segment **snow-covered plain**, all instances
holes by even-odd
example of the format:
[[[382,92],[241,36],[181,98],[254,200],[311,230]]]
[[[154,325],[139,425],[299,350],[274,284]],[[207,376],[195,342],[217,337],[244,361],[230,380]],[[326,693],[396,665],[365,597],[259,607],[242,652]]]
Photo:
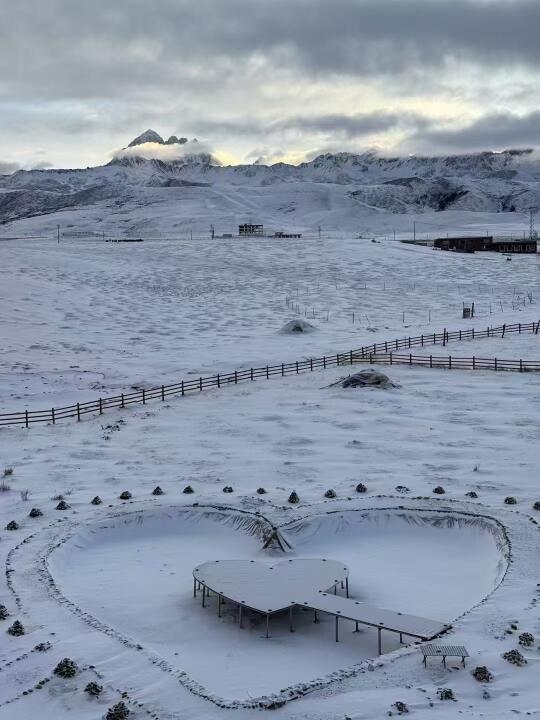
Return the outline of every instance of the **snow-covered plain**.
[[[0,720],[97,718],[125,692],[134,718],[248,718],[262,711],[245,708],[250,698],[306,695],[275,711],[285,718],[383,718],[396,700],[405,701],[417,717],[506,717],[540,711],[537,683],[540,644],[522,651],[529,663],[520,669],[500,658],[524,630],[539,636],[540,534],[532,505],[539,500],[538,469],[540,430],[540,378],[532,374],[448,371],[395,367],[386,370],[397,387],[389,390],[327,388],[350,367],[258,382],[116,412],[82,422],[0,430],[0,469],[14,467],[0,496],[0,526],[16,519],[21,528],[1,533],[0,559],[7,569],[0,596],[12,616],[0,626]],[[375,243],[345,237],[317,242],[160,241],[131,245],[90,242],[12,241],[0,242],[1,410],[50,407],[209,372],[298,359],[421,332],[540,320],[538,257],[461,256],[389,242]],[[284,531],[298,557],[335,557],[351,567],[351,594],[362,601],[455,624],[446,642],[466,645],[472,657],[464,670],[453,660],[446,671],[436,660],[425,669],[416,646],[399,648],[385,636],[385,655],[377,659],[373,633],[343,633],[343,642],[335,644],[329,620],[316,627],[306,616],[291,636],[284,618],[267,642],[254,616],[242,632],[228,611],[220,622],[212,604],[204,610],[192,594],[190,571],[197,563],[216,557],[276,558],[261,552],[261,541],[235,520],[238,510],[261,513]],[[539,335],[507,336],[435,348],[436,354],[539,359]],[[51,679],[42,689],[27,694],[66,655],[83,669],[74,680]],[[283,335],[278,331],[296,312],[318,328],[308,335]],[[495,675],[486,700],[469,670],[485,663]],[[99,674],[106,691],[100,701],[86,698],[82,688]],[[27,635],[11,638],[4,630],[16,618],[24,623]],[[463,301],[477,304],[475,320],[460,319]],[[437,687],[452,687],[458,703],[437,699]],[[67,499],[68,511],[55,510],[59,493]],[[201,507],[218,504],[231,509],[217,514]],[[301,497],[297,506],[286,503],[292,489]],[[42,518],[27,518],[31,506],[43,510]],[[49,652],[32,651],[37,643],[49,641]],[[134,493],[131,502],[117,498],[126,489]],[[354,492],[359,481],[368,486],[365,495]],[[89,504],[96,494],[104,499],[100,507]],[[447,492],[439,497],[431,491],[440,484]],[[508,495],[517,497],[516,506],[503,503]],[[157,484],[166,495],[151,496]],[[330,487],[337,499],[323,499]],[[181,493],[189,483],[195,494]]]

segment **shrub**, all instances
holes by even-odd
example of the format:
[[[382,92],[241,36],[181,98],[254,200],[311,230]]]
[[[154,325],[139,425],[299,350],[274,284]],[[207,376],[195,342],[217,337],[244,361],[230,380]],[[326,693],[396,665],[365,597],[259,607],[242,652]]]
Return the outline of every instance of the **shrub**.
[[[58,510],[63,511],[68,509],[71,507],[62,499],[57,505],[55,509]]]
[[[486,666],[477,666],[472,672],[473,677],[479,682],[485,683],[489,683],[493,678],[493,676]]]
[[[409,492],[409,488],[406,486],[399,485],[395,487],[395,489],[397,492],[404,493]]]
[[[332,499],[336,498],[336,493],[333,489],[329,489],[324,493],[324,497],[329,498],[327,499]]]
[[[233,491],[233,490],[232,486],[226,486],[223,488],[223,492],[226,493],[232,493]]]
[[[30,491],[27,489],[23,490],[21,490],[20,493],[21,500],[24,502],[28,501],[30,495]]]
[[[105,717],[105,720],[125,720],[130,716],[130,712],[124,702],[120,702],[110,708],[109,708]]]
[[[52,647],[50,642],[43,642],[34,646],[34,650],[38,652],[45,652],[51,649],[51,647]]]
[[[535,640],[533,635],[531,633],[525,632],[519,635],[519,644],[524,647],[531,647],[534,643]]]
[[[256,492],[260,495],[266,494],[267,491],[264,488],[260,487],[259,487]]]
[[[356,487],[356,492],[359,493],[366,493],[367,491],[367,487],[362,483],[358,483]]]
[[[523,656],[516,648],[503,654],[502,657],[510,663],[520,667],[527,664],[527,660]]]
[[[75,676],[78,672],[78,668],[75,662],[69,658],[65,658],[57,664],[54,670],[54,674],[60,677],[65,678],[71,678]]]
[[[152,495],[157,496],[164,495],[164,491],[162,490],[160,486],[156,486],[156,488],[152,491]]]
[[[440,495],[445,494],[445,491],[443,487],[441,486],[437,486],[431,491],[435,494],[439,494]]]
[[[4,477],[8,477],[12,476],[14,472],[14,468],[10,466],[9,466],[5,468],[4,467],[3,475]]]
[[[132,498],[132,494],[129,491],[125,490],[120,494],[119,499],[124,500],[128,500]]]
[[[184,494],[193,494],[194,492],[193,488],[189,485],[185,487],[183,491]]]
[[[513,505],[517,504],[517,501],[515,497],[511,496],[507,496],[504,500],[504,503],[508,505]]]
[[[99,496],[95,496],[91,501],[91,504],[96,506],[102,504],[102,501],[100,497]]]
[[[0,605],[0,620],[4,620],[8,618],[6,617],[9,617],[9,613],[5,605],[1,604]]]
[[[398,714],[405,714],[409,712],[407,705],[403,702],[401,701],[396,701],[392,706]]]
[[[7,633],[13,636],[21,636],[25,634],[25,631],[23,626],[21,622],[17,620],[8,628]]]
[[[454,694],[452,689],[448,688],[440,688],[437,690],[437,694],[440,700],[444,701],[449,700],[455,700]]]
[[[288,502],[292,504],[297,504],[299,501],[299,497],[296,491],[292,491],[288,499]]]
[[[533,509],[536,511],[540,511],[540,501],[536,501],[533,506]]]
[[[43,512],[40,509],[36,508],[32,508],[28,516],[31,518],[35,518],[43,516]]]
[[[3,479],[0,483],[0,492],[8,492],[11,490],[11,486],[7,484]]]
[[[103,687],[96,682],[92,681],[92,682],[88,683],[84,689],[87,694],[92,697],[99,697],[103,690]]]
[[[466,493],[466,496],[473,499],[477,499],[478,498],[478,494],[474,491],[470,491]]]
[[[15,531],[19,529],[19,526],[17,522],[13,520],[6,525],[5,529],[9,531]]]

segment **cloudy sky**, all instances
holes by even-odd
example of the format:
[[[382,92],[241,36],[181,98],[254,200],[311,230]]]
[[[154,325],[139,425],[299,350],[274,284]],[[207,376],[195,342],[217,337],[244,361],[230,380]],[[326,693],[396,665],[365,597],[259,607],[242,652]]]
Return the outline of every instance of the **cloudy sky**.
[[[540,146],[540,0],[4,0],[0,5],[0,170],[50,165],[68,167],[101,164],[143,130],[151,127],[166,137],[173,134],[204,139],[225,162],[252,162],[257,159],[298,161],[322,151],[378,149],[385,153],[439,153]]]

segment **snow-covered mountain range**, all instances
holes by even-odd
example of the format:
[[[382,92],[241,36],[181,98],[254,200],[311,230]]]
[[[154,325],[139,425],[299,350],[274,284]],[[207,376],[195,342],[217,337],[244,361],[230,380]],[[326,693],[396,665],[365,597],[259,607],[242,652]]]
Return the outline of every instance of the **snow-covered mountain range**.
[[[383,157],[372,152],[324,154],[298,165],[279,163],[269,166],[261,164],[222,166],[207,152],[198,151],[196,142],[174,136],[165,141],[156,131],[148,130],[133,141],[107,165],[87,169],[20,171],[0,177],[0,224],[23,218],[98,205],[103,208],[103,217],[111,211],[128,213],[158,203],[171,208],[173,215],[180,216],[179,209],[199,216],[203,210],[211,223],[215,215],[235,221],[248,216],[285,222],[288,226],[305,227],[309,214],[316,210],[314,223],[319,222],[324,212],[352,217],[369,209],[376,212],[395,213],[453,210],[485,212],[519,212],[540,208],[540,162],[531,150],[513,150],[441,157]],[[162,147],[165,153],[149,159],[148,148]]]

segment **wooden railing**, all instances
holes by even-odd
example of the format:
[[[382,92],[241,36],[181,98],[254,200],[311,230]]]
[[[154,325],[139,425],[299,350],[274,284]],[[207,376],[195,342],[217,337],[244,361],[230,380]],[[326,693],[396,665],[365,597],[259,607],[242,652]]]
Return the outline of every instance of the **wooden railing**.
[[[435,368],[533,372],[540,372],[540,361],[510,360],[492,358],[415,355],[398,351],[418,347],[440,345],[445,346],[450,342],[499,337],[514,333],[532,333],[538,336],[540,329],[539,323],[520,323],[478,330],[474,329],[425,334],[382,342],[341,353],[292,362],[234,371],[160,386],[146,390],[141,390],[50,409],[0,414],[0,426],[22,425],[27,428],[36,423],[55,423],[60,420],[74,417],[78,422],[86,415],[101,415],[107,410],[127,407],[136,404],[145,404],[153,400],[163,401],[172,397],[243,382],[301,373],[360,362],[418,366]]]

